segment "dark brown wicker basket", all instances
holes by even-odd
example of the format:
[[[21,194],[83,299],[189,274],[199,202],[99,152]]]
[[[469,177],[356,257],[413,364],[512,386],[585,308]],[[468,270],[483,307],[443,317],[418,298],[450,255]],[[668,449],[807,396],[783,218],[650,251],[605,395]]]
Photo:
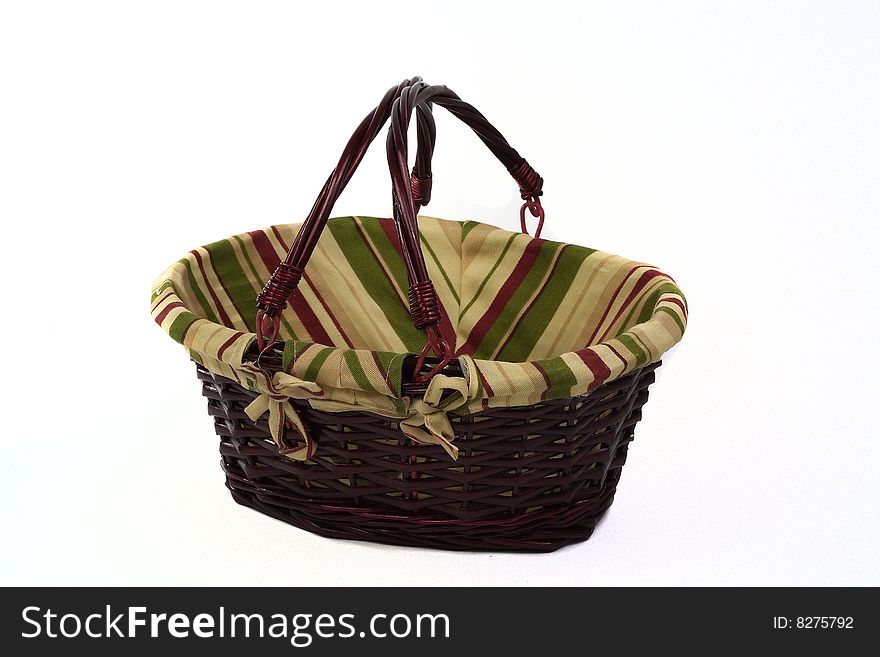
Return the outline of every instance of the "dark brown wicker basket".
[[[313,410],[306,401],[291,400],[316,439],[319,449],[311,461],[294,461],[278,454],[265,418],[253,423],[243,410],[257,394],[198,365],[198,375],[221,441],[220,450],[228,487],[237,502],[298,527],[328,537],[453,550],[551,551],[571,543],[586,540],[611,504],[631,440],[658,362],[600,387],[587,396],[548,401],[527,407],[495,408],[465,416],[451,416],[461,457],[454,463],[440,446],[416,445],[402,435],[395,420],[365,412],[330,413]]]
[[[604,313],[589,337],[579,324],[579,305],[566,311],[575,332],[567,362],[560,343],[524,349],[536,362],[505,362],[503,347],[467,328],[459,336],[460,304],[441,303],[423,252],[418,210],[430,201],[435,130],[432,107],[442,106],[470,127],[509,172],[521,191],[520,226],[525,233],[527,211],[537,220],[535,239],[516,238],[540,249],[549,242],[537,239],[543,220],[543,179],[482,114],[445,87],[412,78],[390,89],[356,130],[289,247],[276,230],[253,232],[226,249],[226,241],[191,251],[197,278],[186,260],[170,267],[153,288],[153,318],[195,358],[217,434],[228,488],[236,502],[322,536],[439,549],[547,552],[588,538],[611,503],[658,361],[683,333],[687,307],[672,280],[654,267],[630,261],[613,294],[574,295],[572,304],[585,304],[583,320]],[[385,147],[392,181],[393,237],[380,228],[405,270],[406,293],[401,269],[392,277],[383,256],[361,271],[331,268],[318,278],[354,277],[358,285],[351,292],[384,285],[391,296],[374,296],[375,303],[392,305],[394,313],[372,328],[396,334],[389,342],[359,331],[357,340],[308,328],[338,319],[309,277],[310,257],[319,250],[312,274],[345,247],[328,237],[337,250],[317,249],[334,205],[387,119],[392,121]],[[476,291],[495,295],[478,322],[484,328],[495,324],[511,290],[535,261],[522,257],[500,287],[484,287],[508,249],[485,237],[477,248],[497,260]],[[407,135],[411,117],[416,116],[418,143],[414,169],[409,170]],[[533,303],[506,332],[506,342],[520,334],[541,337],[519,322],[538,307]],[[540,363],[562,361],[572,374],[555,381]],[[496,357],[500,386],[479,371],[476,353],[484,364]],[[328,359],[340,350],[353,357],[359,373]],[[389,407],[368,403],[383,395],[401,421],[372,413]],[[604,383],[587,395],[511,406],[583,390]],[[397,334],[406,309],[417,334]],[[550,285],[570,286],[571,278],[553,279],[549,273],[538,294]],[[433,275],[450,279],[433,248]],[[341,314],[354,325],[371,305]],[[316,358],[303,365],[308,350],[323,352],[328,366]],[[380,354],[395,359],[396,369],[381,368]],[[246,313],[252,291],[257,299],[252,322]],[[627,326],[637,319],[642,332],[628,336]],[[299,290],[301,280],[316,291],[312,297]],[[448,239],[447,260],[460,255]],[[253,282],[269,276],[259,294]],[[253,266],[247,244],[264,271]],[[464,416],[455,412],[493,406]],[[294,378],[293,393],[282,381]],[[371,364],[364,369],[359,353]],[[375,352],[378,343],[390,351]]]

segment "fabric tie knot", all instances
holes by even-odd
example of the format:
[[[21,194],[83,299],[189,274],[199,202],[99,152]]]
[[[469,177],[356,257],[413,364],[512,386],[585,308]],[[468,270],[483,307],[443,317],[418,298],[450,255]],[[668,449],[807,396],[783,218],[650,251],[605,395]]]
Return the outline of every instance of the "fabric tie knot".
[[[431,378],[422,400],[415,399],[409,404],[409,416],[400,422],[402,432],[416,442],[424,444],[439,444],[454,460],[458,459],[459,449],[453,442],[455,435],[452,425],[447,413],[465,405],[480,394],[477,378],[471,374],[475,369],[472,359],[468,356],[458,358],[465,377],[455,377],[439,374]]]
[[[439,407],[421,400],[413,400],[409,407],[409,416],[400,422],[401,431],[415,442],[423,444],[439,444],[454,459],[458,458],[459,448],[452,443],[455,437],[453,427],[445,410]]]
[[[456,377],[439,374],[432,377],[422,399],[403,399],[405,407],[396,406],[394,401],[385,396],[351,392],[343,397],[339,390],[333,392],[333,399],[310,399],[309,404],[314,408],[328,412],[369,411],[387,417],[399,419],[400,431],[417,443],[439,445],[454,459],[458,459],[459,449],[453,442],[456,436],[447,413],[467,404],[481,395],[477,377],[472,375],[475,370],[472,358],[463,355],[459,360],[465,377]]]
[[[253,377],[253,383],[259,395],[243,410],[252,421],[256,421],[268,411],[269,415],[268,423],[271,435],[278,448],[278,453],[294,460],[308,460],[314,455],[315,445],[308,429],[300,417],[290,399],[309,399],[321,397],[324,393],[319,385],[313,382],[300,379],[284,372],[277,372],[273,375],[250,363],[245,363],[242,368]],[[289,445],[285,440],[285,427],[287,423],[295,427],[305,443],[298,447]]]

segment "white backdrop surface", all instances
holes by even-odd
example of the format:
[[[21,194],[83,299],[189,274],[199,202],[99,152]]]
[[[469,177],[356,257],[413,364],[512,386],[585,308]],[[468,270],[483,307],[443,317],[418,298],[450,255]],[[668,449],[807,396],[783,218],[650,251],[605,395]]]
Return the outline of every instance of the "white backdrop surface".
[[[413,585],[880,585],[877,400],[878,248],[880,209],[880,4],[868,2],[761,2],[467,2],[419,3],[37,2],[0,4],[0,222],[3,232],[3,377],[0,584]],[[235,233],[303,219],[352,130],[388,87],[413,74],[450,87],[483,111],[545,177],[546,236],[654,263],[675,277],[688,297],[692,314],[687,335],[665,360],[633,443],[615,504],[590,541],[547,555],[445,553],[325,540],[234,505],[223,485],[216,440],[189,359],[150,320],[147,301],[154,276],[188,249]],[[514,227],[519,202],[509,178],[467,129],[439,109],[432,215]],[[390,191],[382,143],[376,143],[334,213],[388,216]]]

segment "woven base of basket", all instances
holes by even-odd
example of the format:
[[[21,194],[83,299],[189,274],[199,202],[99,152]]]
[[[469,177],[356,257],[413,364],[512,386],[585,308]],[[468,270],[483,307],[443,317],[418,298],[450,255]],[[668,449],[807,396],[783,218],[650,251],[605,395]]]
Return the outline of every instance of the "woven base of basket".
[[[265,418],[255,423],[243,411],[256,394],[198,365],[198,375],[221,441],[220,451],[229,489],[237,502],[300,528],[329,537],[438,549],[545,552],[587,539],[611,504],[633,434],[658,362],[599,388],[587,396],[549,401],[526,407],[491,409],[467,416],[451,416],[461,456],[455,462],[438,446],[418,445],[403,436],[394,420],[368,413],[330,413],[314,410],[305,402],[292,400],[319,446],[313,461],[299,462],[278,455]]]

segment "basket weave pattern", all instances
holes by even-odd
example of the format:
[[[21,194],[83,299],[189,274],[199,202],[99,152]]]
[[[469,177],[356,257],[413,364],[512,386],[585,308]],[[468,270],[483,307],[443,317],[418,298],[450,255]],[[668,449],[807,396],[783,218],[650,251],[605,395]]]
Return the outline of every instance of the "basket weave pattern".
[[[588,538],[612,501],[630,443],[658,362],[606,384],[586,396],[552,400],[525,407],[493,408],[464,416],[451,416],[461,456],[453,465],[440,446],[416,445],[402,436],[397,421],[369,413],[326,413],[311,408],[306,401],[293,401],[320,446],[312,461],[295,461],[278,455],[265,418],[252,422],[243,411],[257,394],[197,364],[198,374],[219,437],[222,464],[232,496],[239,503],[296,526],[329,537],[454,550],[507,550],[545,552]]]

